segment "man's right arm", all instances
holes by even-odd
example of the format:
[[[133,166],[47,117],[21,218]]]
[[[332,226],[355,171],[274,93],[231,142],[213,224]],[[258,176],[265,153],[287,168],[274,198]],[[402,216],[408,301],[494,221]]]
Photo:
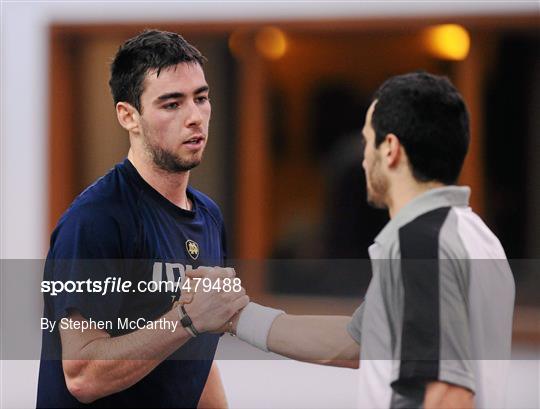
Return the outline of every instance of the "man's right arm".
[[[161,327],[153,329],[144,328],[119,337],[111,337],[104,331],[95,329],[82,331],[75,329],[61,329],[62,355],[63,368],[67,386],[71,394],[85,404],[105,396],[124,390],[140,380],[177,349],[188,341],[191,337],[179,323],[175,332]],[[232,316],[248,304],[249,299],[243,289],[239,292],[201,292],[185,308],[195,327],[200,332],[212,331],[219,328]],[[172,322],[179,321],[179,311],[175,308],[161,317]],[[209,269],[216,272],[209,274],[214,280],[232,272],[227,269]],[[86,319],[77,312],[71,313],[71,319],[79,321]]]
[[[106,331],[95,329],[90,329],[83,332],[76,329],[60,329],[62,346],[63,369],[67,387],[70,393],[78,400],[83,403],[89,403],[103,397],[123,390],[135,384],[149,373],[161,362],[191,338],[187,331],[181,325],[179,330],[173,331],[166,329],[141,329],[119,337],[111,337]],[[176,308],[161,317],[171,321],[178,320]],[[74,321],[85,321],[86,319],[77,312],[72,312],[69,317]],[[135,355],[140,359],[134,360]]]

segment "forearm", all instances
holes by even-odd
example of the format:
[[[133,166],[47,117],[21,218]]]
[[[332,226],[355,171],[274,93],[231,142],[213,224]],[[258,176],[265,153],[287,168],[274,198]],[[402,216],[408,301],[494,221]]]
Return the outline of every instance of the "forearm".
[[[64,354],[63,363],[64,371],[69,390],[78,399],[83,402],[90,402],[128,388],[140,380],[177,349],[192,337],[179,325],[174,332],[166,328],[146,329],[140,329],[129,334],[117,337],[102,337],[93,340],[80,349],[77,353]],[[163,316],[166,320],[173,321],[178,320],[178,312],[174,309]]]
[[[358,368],[360,346],[348,335],[347,326],[351,317],[343,316],[299,316],[283,314],[275,319],[272,325],[267,340],[268,350],[296,360],[329,365]]]
[[[105,331],[96,329],[85,331],[70,329],[60,330],[62,349],[63,370],[69,391],[80,401],[86,403],[125,389],[138,382],[171,354],[191,338],[190,333],[180,325],[180,313],[178,307],[159,318],[177,324],[172,331],[165,326],[156,325],[151,329],[145,328],[123,336],[111,338]],[[249,298],[242,287],[239,291],[232,292],[220,291],[200,291],[190,296],[184,312],[190,317],[193,327],[202,333],[217,330],[235,314],[249,303]],[[225,268],[210,268],[204,267],[189,271],[192,277],[208,278],[213,282],[221,279],[234,277],[234,270]],[[73,311],[70,317],[80,321],[87,320],[77,311]]]

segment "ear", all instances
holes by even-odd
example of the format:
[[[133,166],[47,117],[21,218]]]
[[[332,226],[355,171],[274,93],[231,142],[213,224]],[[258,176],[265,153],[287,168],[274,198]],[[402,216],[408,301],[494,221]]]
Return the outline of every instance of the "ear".
[[[386,144],[386,148],[385,157],[387,161],[388,166],[391,168],[397,167],[402,157],[402,146],[400,142],[398,137],[394,134],[391,133],[387,135],[385,140]]]
[[[116,105],[116,110],[117,118],[121,126],[129,132],[132,133],[139,133],[140,121],[140,116],[136,108],[130,104],[126,102],[118,102]]]

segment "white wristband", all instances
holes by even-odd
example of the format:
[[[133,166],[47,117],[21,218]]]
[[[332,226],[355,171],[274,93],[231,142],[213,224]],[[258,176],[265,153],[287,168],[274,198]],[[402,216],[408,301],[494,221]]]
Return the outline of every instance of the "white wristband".
[[[251,302],[241,311],[237,325],[236,334],[238,338],[268,353],[267,340],[270,329],[275,318],[285,312],[283,311],[267,307]]]

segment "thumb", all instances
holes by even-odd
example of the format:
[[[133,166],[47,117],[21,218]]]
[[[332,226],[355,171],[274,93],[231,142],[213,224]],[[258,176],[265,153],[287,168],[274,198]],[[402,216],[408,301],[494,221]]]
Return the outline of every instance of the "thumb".
[[[194,295],[193,293],[183,291],[178,301],[181,304],[189,304],[193,301]]]
[[[186,277],[193,278],[204,278],[209,276],[212,270],[212,268],[208,267],[197,267],[199,268],[188,270],[186,270],[185,273]]]

